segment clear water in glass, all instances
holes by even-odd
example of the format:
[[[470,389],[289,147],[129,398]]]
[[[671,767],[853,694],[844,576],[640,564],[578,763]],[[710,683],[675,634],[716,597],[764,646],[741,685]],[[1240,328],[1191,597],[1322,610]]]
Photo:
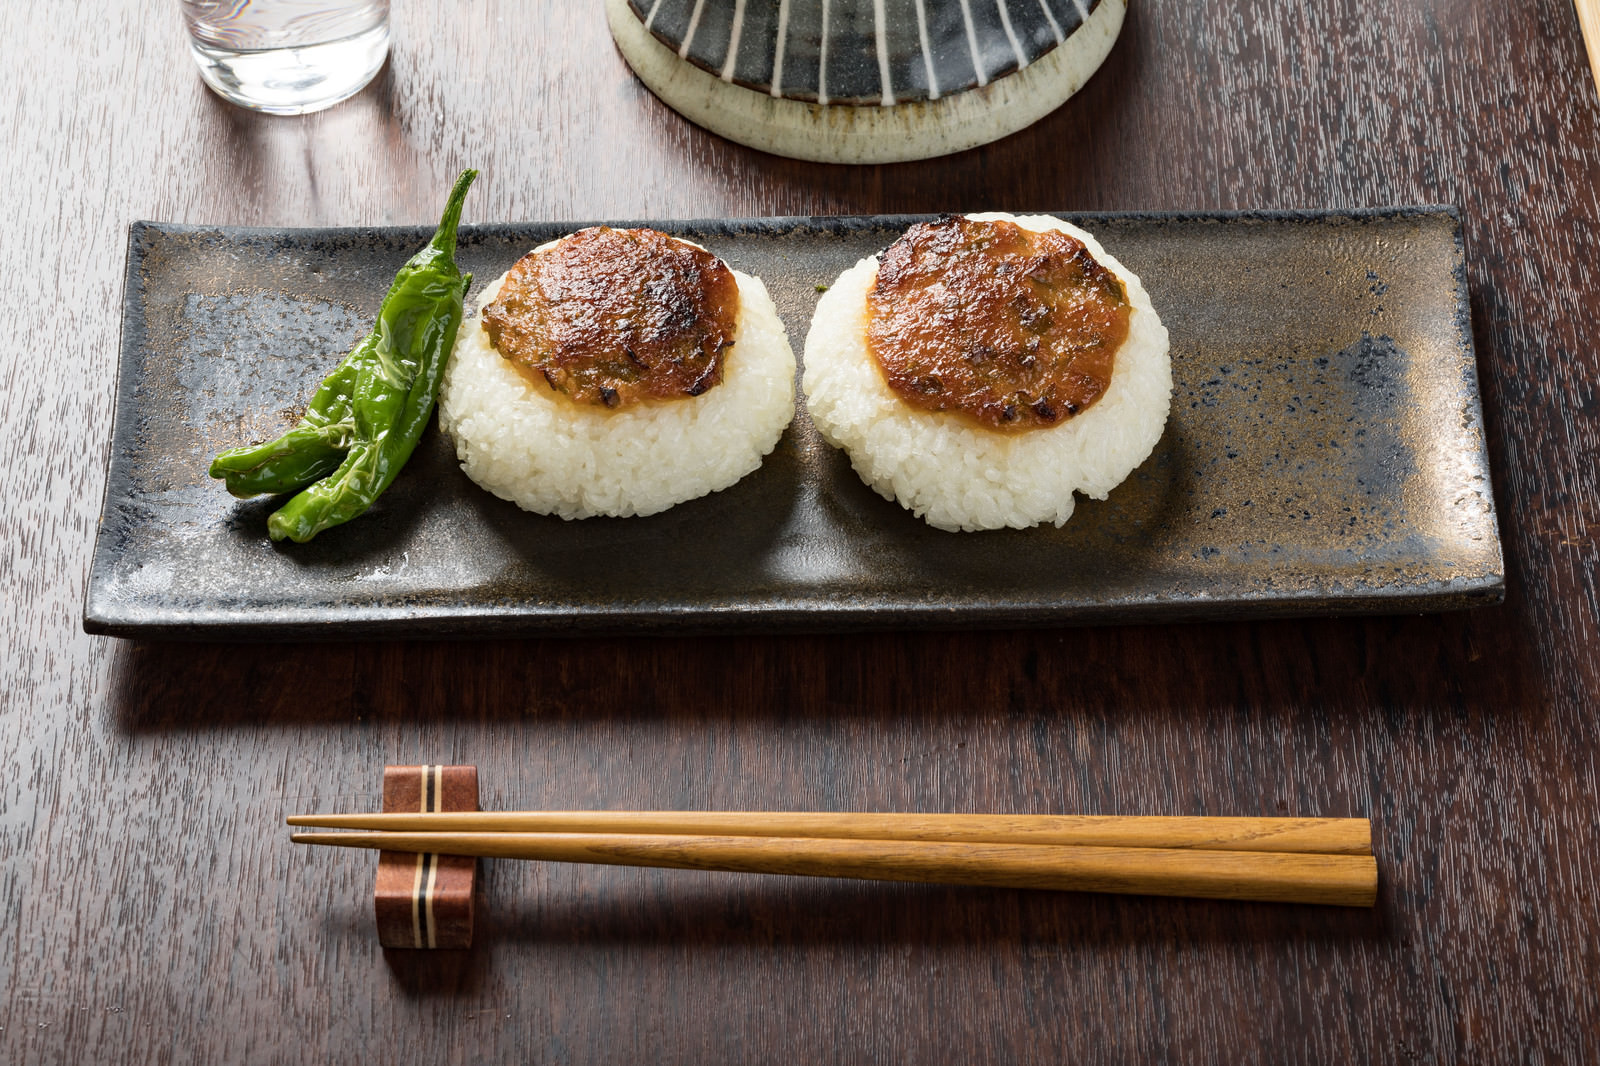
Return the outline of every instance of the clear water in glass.
[[[351,96],[368,83],[383,65],[389,46],[389,0],[179,0],[193,53],[205,83],[222,97],[244,107],[275,114],[300,114],[321,110]]]

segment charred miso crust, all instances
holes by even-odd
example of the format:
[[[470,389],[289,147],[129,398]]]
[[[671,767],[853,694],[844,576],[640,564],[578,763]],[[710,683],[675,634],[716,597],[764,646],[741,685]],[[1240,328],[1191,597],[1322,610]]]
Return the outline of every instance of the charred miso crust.
[[[700,395],[722,381],[723,353],[733,343],[739,303],[737,282],[730,268],[708,252],[649,229],[595,227],[579,231],[550,248],[525,255],[510,271],[496,301],[483,308],[482,321],[495,349],[525,372],[541,376],[552,388],[578,402],[612,407]]]
[[[1058,232],[1034,232],[1005,221],[974,221],[959,216],[914,225],[882,255],[875,284],[868,294],[868,347],[891,389],[907,404],[926,410],[956,412],[994,430],[1020,430],[1052,426],[1082,411],[1099,399],[1110,383],[1116,352],[1128,334],[1130,309],[1122,283],[1070,235]]]

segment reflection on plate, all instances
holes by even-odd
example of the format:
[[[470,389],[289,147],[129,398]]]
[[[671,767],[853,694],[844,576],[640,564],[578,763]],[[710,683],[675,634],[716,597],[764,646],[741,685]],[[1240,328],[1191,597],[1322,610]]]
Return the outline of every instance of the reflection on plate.
[[[105,500],[84,611],[88,631],[138,637],[284,639],[481,634],[1010,626],[1449,609],[1500,601],[1504,581],[1477,390],[1458,222],[1453,210],[1417,208],[1348,213],[1064,216],[1087,227],[1146,284],[1171,333],[1176,392],[1166,434],[1154,453],[1107,501],[1084,500],[1066,527],[974,534],[940,533],[868,489],[800,414],[764,467],[729,489],[648,518],[565,521],[528,514],[475,488],[457,468],[449,442],[430,429],[403,475],[367,517],[302,545],[269,543],[264,530],[272,500],[234,501],[204,470],[216,450],[270,436],[361,331],[399,265],[427,235],[421,229],[253,230],[134,223],[130,237],[116,415]],[[818,288],[849,264],[888,245],[913,217],[868,217],[646,223],[700,242],[738,268],[765,278],[800,352]],[[480,279],[495,277],[526,250],[583,223],[463,227],[460,262]]]

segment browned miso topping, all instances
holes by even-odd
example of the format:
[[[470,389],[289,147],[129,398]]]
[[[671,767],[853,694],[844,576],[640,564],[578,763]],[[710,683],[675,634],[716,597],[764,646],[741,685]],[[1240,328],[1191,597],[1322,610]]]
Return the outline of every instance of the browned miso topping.
[[[868,296],[868,346],[891,388],[908,404],[927,410],[958,412],[991,429],[1010,430],[1052,426],[1092,405],[1109,386],[1116,352],[1127,335],[1130,311],[1123,285],[1074,238],[1059,232],[1034,233],[1007,221],[978,221],[954,217],[914,225],[882,255],[875,284]]]
[[[733,343],[738,309],[738,286],[732,271],[715,256],[651,230],[598,227],[579,231],[546,251],[527,254],[511,269],[495,301],[484,308],[481,319],[497,351],[526,372],[542,376],[553,389],[579,402],[618,407],[638,402],[698,396],[722,381],[723,351]]]

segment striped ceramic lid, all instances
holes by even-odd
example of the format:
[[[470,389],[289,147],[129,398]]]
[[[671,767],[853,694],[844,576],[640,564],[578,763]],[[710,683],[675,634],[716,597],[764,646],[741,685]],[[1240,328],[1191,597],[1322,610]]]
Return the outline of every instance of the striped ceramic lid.
[[[1076,31],[1102,0],[626,0],[651,34],[680,56],[727,81],[776,96],[799,100],[840,104],[888,104],[937,98],[991,83],[1038,60]]]

